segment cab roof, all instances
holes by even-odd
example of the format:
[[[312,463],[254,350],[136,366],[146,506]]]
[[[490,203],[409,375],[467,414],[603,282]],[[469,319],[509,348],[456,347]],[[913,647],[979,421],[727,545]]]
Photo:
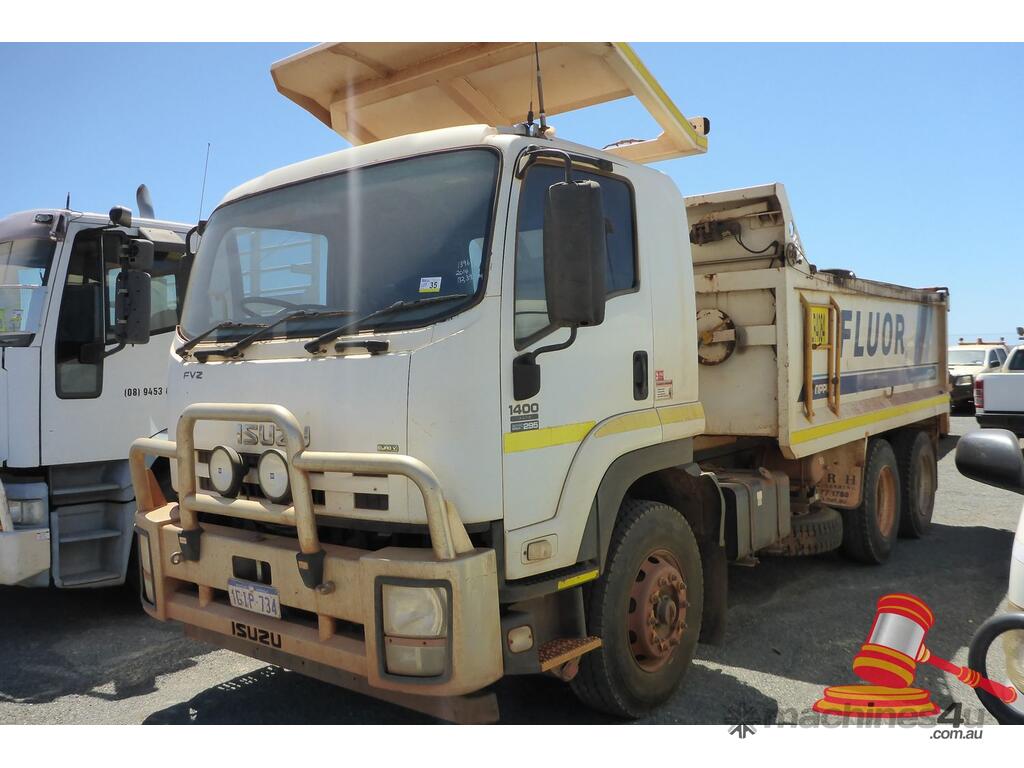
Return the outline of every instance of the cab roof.
[[[470,124],[508,126],[524,122],[531,102],[537,114],[535,43],[446,43],[324,43],[273,64],[270,72],[278,90],[355,145],[426,131]],[[551,116],[635,95],[661,127],[661,135],[651,140],[623,142],[607,150],[625,159],[644,163],[707,152],[706,121],[702,118],[690,122],[674,104],[627,43],[556,43],[537,43],[542,73],[546,115]],[[623,126],[623,136],[635,133]]]

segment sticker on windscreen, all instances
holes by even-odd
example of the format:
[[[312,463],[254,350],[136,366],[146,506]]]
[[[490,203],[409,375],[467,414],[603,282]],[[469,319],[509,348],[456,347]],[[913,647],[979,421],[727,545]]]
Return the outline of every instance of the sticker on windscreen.
[[[419,293],[438,293],[440,292],[442,277],[422,277],[420,280]]]

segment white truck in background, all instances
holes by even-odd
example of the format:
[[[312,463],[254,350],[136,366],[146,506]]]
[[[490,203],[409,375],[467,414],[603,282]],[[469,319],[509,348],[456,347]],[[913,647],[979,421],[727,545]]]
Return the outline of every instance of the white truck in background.
[[[973,403],[974,385],[977,376],[988,371],[999,369],[1006,361],[1009,350],[1004,338],[994,342],[986,342],[980,337],[975,341],[966,341],[961,337],[955,346],[950,346],[947,352],[948,365],[950,380],[950,391],[951,409],[963,408]]]
[[[975,415],[980,426],[1007,429],[1024,438],[1024,374],[1024,345],[1013,348],[1001,368],[980,374],[975,378],[974,387]]]
[[[729,561],[754,564],[763,553],[802,555],[842,548],[853,560],[884,563],[902,535],[926,534],[936,493],[936,440],[949,418],[945,290],[917,290],[815,269],[805,253],[780,183],[684,199],[670,179],[645,163],[706,151],[707,119],[686,120],[625,44],[353,44],[321,45],[273,66],[277,87],[358,146],[268,173],[229,192],[204,225],[168,375],[170,440],[139,438],[131,450],[143,606],[153,618],[181,622],[190,636],[366,693],[457,720],[496,718],[494,695],[479,693],[504,675],[549,673],[569,682],[587,706],[630,718],[664,702],[680,684],[698,642],[723,638]],[[547,115],[635,95],[665,131],[655,141],[624,141],[601,150],[562,140],[522,102],[541,60]],[[177,503],[156,498],[145,461],[154,455],[170,460]]]
[[[166,347],[177,324],[187,278],[181,274],[187,225],[145,218],[133,220],[130,210],[116,206],[108,216],[63,209],[31,210],[0,218],[0,561],[0,585],[70,588],[99,587],[123,584],[132,547],[134,502],[127,460],[128,443],[140,433],[153,434],[164,428]],[[140,207],[148,206],[148,192],[139,187]]]

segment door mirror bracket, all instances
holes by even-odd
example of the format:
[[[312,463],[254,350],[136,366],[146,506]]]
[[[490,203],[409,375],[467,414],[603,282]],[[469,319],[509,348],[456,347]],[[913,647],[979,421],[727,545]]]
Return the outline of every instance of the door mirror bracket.
[[[513,396],[516,401],[526,400],[533,397],[539,392],[541,379],[540,368],[535,359],[541,354],[566,349],[575,342],[577,333],[577,326],[573,325],[570,329],[569,337],[562,343],[544,346],[532,351],[520,355],[513,360]]]

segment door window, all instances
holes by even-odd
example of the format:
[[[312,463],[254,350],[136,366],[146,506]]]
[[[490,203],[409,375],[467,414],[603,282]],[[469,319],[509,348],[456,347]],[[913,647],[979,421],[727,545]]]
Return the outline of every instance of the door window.
[[[552,330],[547,311],[543,263],[543,219],[547,191],[550,186],[564,180],[564,167],[539,163],[530,167],[522,186],[517,225],[514,304],[515,342],[517,350],[526,347]],[[573,171],[574,180],[593,180],[601,185],[606,227],[607,258],[606,271],[607,296],[611,297],[634,290],[638,286],[633,195],[631,186],[623,179],[580,170]]]
[[[62,295],[55,346],[56,366],[56,390],[58,397],[68,399],[98,397],[102,389],[102,358],[104,335],[103,264],[99,237],[93,233],[83,233],[76,238],[73,245]]]

